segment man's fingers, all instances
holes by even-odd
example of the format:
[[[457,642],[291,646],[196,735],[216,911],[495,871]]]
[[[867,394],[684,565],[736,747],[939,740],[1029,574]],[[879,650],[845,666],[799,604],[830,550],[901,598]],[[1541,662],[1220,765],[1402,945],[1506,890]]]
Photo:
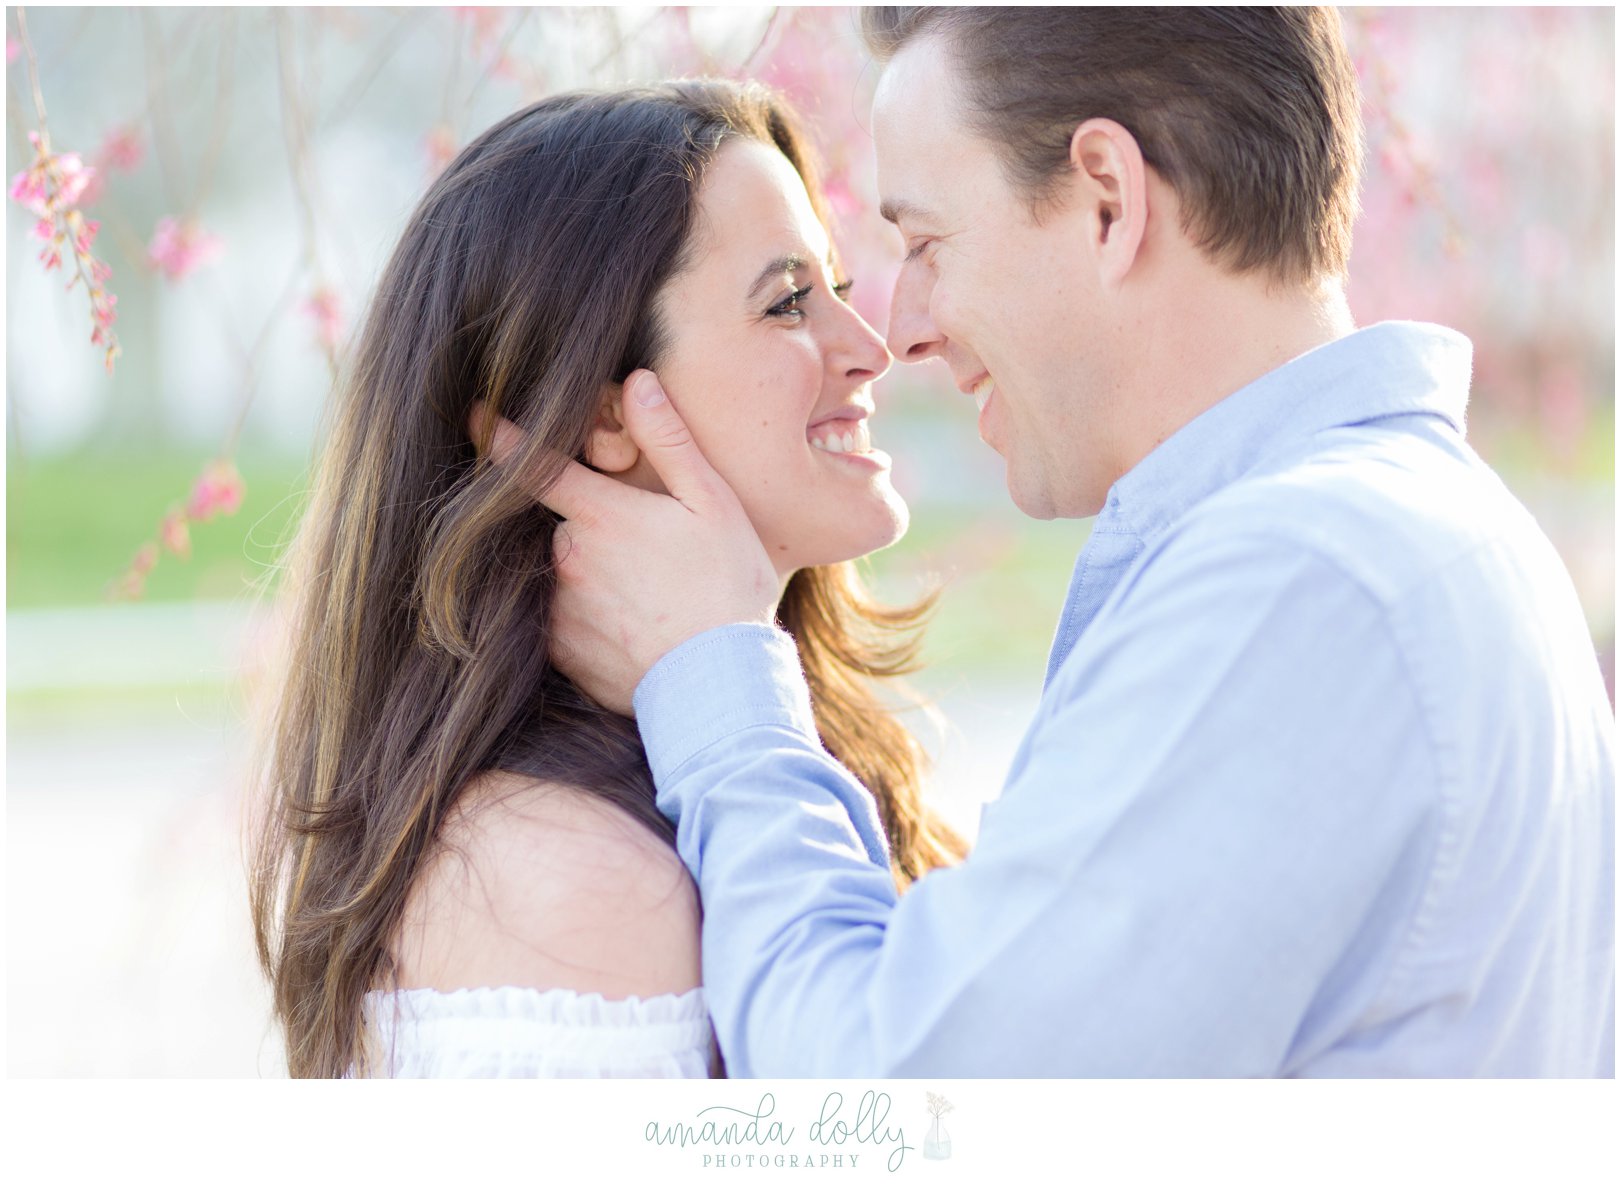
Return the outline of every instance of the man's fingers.
[[[621,407],[623,420],[633,442],[646,457],[671,495],[690,508],[705,506],[730,489],[703,456],[691,434],[651,371],[639,368],[626,379]],[[526,482],[525,486],[538,502],[569,519],[592,524],[613,508],[627,511],[643,493],[570,460],[565,460],[560,474],[549,487],[543,487],[537,478]],[[523,432],[511,422],[493,414],[486,401],[476,401],[469,415],[469,432],[481,450],[486,444],[493,462],[505,466],[526,449]]]
[[[648,459],[666,488],[675,498],[691,507],[711,499],[718,490],[730,490],[702,453],[654,374],[644,369],[632,372],[625,382],[621,416],[632,440]]]
[[[535,500],[559,515],[582,524],[592,523],[616,503],[639,494],[625,484],[615,481],[553,451],[543,451],[535,464],[543,468],[549,463],[562,462],[562,470],[549,486],[544,485],[540,475],[520,474],[520,482]],[[509,466],[525,449],[525,435],[518,426],[504,418],[494,416],[486,402],[476,401],[469,415],[469,429],[477,448],[482,449],[487,441],[490,460],[499,466]]]
[[[487,401],[479,400],[474,402],[469,414],[468,429],[476,449],[481,455],[487,452],[492,461],[498,464],[506,464],[523,445],[523,432],[509,420],[495,415]]]

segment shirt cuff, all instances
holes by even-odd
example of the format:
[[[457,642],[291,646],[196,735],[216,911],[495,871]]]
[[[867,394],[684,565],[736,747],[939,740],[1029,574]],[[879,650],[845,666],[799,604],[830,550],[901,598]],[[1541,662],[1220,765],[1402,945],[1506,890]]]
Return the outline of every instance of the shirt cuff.
[[[762,624],[732,624],[705,631],[668,652],[644,677],[633,694],[633,707],[656,786],[663,788],[687,762],[709,746],[738,731],[755,726],[777,726],[799,731],[820,747],[807,686],[792,636]]]

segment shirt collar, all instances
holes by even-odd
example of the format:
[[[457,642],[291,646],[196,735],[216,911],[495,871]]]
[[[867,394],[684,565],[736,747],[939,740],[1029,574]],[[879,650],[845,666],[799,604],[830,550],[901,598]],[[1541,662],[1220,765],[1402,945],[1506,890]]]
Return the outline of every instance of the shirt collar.
[[[1113,485],[1077,562],[1048,660],[1047,683],[1051,682],[1075,643],[1147,544],[1191,508],[1243,476],[1267,457],[1294,447],[1317,432],[1399,416],[1424,415],[1439,417],[1463,434],[1473,349],[1465,336],[1437,325],[1391,321],[1364,328],[1297,357],[1231,394],[1173,434]]]
[[[1306,352],[1236,391],[1174,433],[1112,486],[1101,518],[1141,537],[1151,537],[1194,505],[1247,473],[1262,458],[1325,430],[1404,415],[1427,414],[1441,417],[1463,434],[1472,364],[1472,345],[1465,336],[1443,325],[1389,320],[1367,327]]]

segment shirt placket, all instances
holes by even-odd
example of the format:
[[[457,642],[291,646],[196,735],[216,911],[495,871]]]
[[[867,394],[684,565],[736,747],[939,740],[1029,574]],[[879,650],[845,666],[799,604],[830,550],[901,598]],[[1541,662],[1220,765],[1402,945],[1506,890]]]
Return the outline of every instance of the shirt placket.
[[[1118,524],[1106,524],[1101,520],[1094,527],[1078,559],[1050,653],[1043,689],[1047,688],[1083,633],[1143,548],[1143,540],[1138,534]]]

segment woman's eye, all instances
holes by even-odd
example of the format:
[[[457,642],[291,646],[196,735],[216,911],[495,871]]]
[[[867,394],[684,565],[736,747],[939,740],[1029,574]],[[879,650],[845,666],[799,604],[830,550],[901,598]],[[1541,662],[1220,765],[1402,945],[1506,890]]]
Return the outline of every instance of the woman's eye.
[[[814,289],[814,285],[809,285],[797,289],[768,311],[769,315],[782,317],[796,315],[802,316],[804,312],[800,305],[804,299],[809,296]]]
[[[848,295],[854,285],[854,279],[848,279],[833,286],[833,292],[837,295],[840,300],[848,302]]]

